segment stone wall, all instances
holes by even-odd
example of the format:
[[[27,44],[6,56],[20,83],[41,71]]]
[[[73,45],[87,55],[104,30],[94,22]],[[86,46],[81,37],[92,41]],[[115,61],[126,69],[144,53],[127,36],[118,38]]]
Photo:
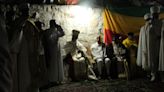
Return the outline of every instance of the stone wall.
[[[38,12],[39,14],[40,15],[38,20],[45,23],[45,26],[42,28],[45,29],[49,28],[49,20],[51,19],[55,19],[57,23],[57,24],[61,25],[64,30],[66,35],[60,39],[60,44],[61,42],[62,46],[67,42],[65,41],[70,41],[71,39],[71,33],[73,29],[76,29],[80,31],[79,40],[81,42],[87,47],[91,47],[89,46],[94,42],[97,35],[101,32],[102,28],[103,21],[102,18],[102,10],[99,8],[90,8],[74,5],[65,5],[61,6],[53,5],[32,5],[30,9],[30,14],[35,13],[33,12]]]

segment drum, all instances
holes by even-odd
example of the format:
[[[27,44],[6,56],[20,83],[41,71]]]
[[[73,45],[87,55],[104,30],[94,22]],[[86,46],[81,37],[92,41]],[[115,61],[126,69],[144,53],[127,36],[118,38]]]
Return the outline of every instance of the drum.
[[[77,62],[75,60],[74,65],[74,77],[76,81],[83,80],[85,80],[87,77],[87,63],[86,65],[85,61]]]

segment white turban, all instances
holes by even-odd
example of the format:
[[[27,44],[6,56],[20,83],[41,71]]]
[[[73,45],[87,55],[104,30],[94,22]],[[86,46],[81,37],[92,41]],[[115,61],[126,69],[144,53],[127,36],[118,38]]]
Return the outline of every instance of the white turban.
[[[154,6],[150,7],[150,12],[151,14],[156,13],[160,13],[160,7],[158,6]]]
[[[150,13],[146,13],[144,16],[144,20],[146,20],[150,18],[151,18],[151,14]]]

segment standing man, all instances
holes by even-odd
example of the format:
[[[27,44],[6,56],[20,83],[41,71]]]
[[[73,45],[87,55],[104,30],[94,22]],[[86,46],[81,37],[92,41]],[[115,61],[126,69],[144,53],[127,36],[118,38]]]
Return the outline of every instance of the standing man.
[[[6,30],[5,20],[3,12],[1,10],[0,8],[0,38],[1,36],[0,43],[0,92],[11,92],[13,84],[12,86],[12,66],[13,66],[10,58],[9,51],[8,38]],[[1,4],[0,6],[1,8]]]
[[[31,17],[26,20],[24,25],[23,28],[23,38],[22,42],[23,46],[22,48],[27,48],[24,51],[24,53],[26,53],[28,59],[26,60],[28,60],[30,76],[30,83],[29,90],[32,92],[36,92],[38,91],[40,86],[41,86],[40,79],[41,75],[40,77],[41,72],[39,68],[40,68],[39,65],[40,64],[39,57],[39,32],[42,30],[39,30],[37,26],[36,27],[35,22],[38,17],[38,13],[33,13]],[[20,57],[23,59],[24,59],[24,56]]]
[[[164,21],[161,22],[163,22],[162,27],[161,35],[160,48],[159,62],[159,66],[158,70],[160,71],[160,76],[163,83],[164,81]]]
[[[13,66],[12,72],[14,73],[12,75],[13,79],[13,92],[27,92],[28,89],[30,85],[30,77],[29,66],[27,58],[27,53],[26,49],[27,45],[24,45],[25,42],[26,41],[23,41],[23,28],[24,25],[29,16],[29,5],[27,4],[20,4],[19,7],[19,11],[21,14],[21,16],[15,20],[13,24],[15,24],[12,27],[13,35],[12,33],[11,38],[12,40],[10,42],[10,53],[12,58]],[[24,49],[21,48],[23,47]],[[24,42],[23,44],[22,42]]]
[[[16,20],[13,27],[13,34],[12,39],[10,43],[10,51],[11,53],[14,66],[13,73],[14,84],[14,88],[13,91],[16,92],[36,92],[39,90],[40,82],[42,82],[38,79],[40,79],[40,74],[41,72],[38,66],[39,66],[39,54],[38,50],[39,46],[39,31],[40,31],[36,26],[34,22],[37,17],[37,15],[35,12],[29,19],[29,4],[21,4],[19,7],[20,13],[21,11],[21,16],[17,19]]]
[[[149,69],[148,68],[148,64],[150,69],[150,62],[148,62],[148,31],[150,30],[151,20],[151,15],[152,14],[148,13],[144,15],[145,25],[141,27],[139,37],[138,49],[137,58],[137,62],[136,62],[138,66],[140,66],[145,70]]]
[[[152,20],[150,21],[152,21],[150,26],[150,30],[148,32],[148,62],[150,62],[151,77],[151,81],[155,81],[157,79],[157,75],[159,64],[159,54],[160,44],[161,34],[162,22],[159,18],[160,8],[158,6],[154,6],[150,8],[150,12],[152,16]]]
[[[50,20],[50,28],[44,31],[46,32],[43,35],[43,40],[45,55],[46,62],[48,75],[47,74],[48,78],[48,82],[50,83],[50,86],[52,86],[60,83],[63,82],[64,78],[63,61],[63,60],[61,56],[61,52],[60,45],[58,41],[60,37],[64,36],[65,34],[63,30],[60,25],[56,24],[56,21],[54,20]]]

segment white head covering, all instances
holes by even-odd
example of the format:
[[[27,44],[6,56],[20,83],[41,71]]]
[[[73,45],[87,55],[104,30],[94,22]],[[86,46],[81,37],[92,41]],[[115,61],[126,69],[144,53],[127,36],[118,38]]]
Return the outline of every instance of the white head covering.
[[[144,20],[146,20],[150,18],[151,18],[151,14],[150,13],[146,13],[144,16]]]
[[[151,14],[156,13],[160,13],[160,7],[158,6],[154,6],[150,7],[150,12]]]

